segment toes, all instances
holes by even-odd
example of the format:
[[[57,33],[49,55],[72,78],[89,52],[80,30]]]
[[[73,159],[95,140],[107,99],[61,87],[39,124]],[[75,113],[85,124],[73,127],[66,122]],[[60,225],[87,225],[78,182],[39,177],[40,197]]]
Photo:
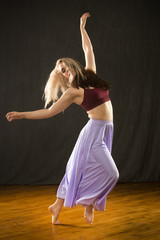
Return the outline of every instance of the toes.
[[[86,217],[85,219],[87,223],[92,224],[93,224],[93,219],[90,217]]]
[[[93,224],[94,212],[93,208],[91,209],[92,208],[88,206],[85,208],[84,215],[85,221],[90,224]]]
[[[62,224],[60,223],[62,222],[57,221],[53,224],[58,225]]]
[[[89,224],[92,224],[92,218],[89,218]]]
[[[52,224],[55,225],[60,225],[62,223],[60,222],[53,217],[55,216],[52,216]]]

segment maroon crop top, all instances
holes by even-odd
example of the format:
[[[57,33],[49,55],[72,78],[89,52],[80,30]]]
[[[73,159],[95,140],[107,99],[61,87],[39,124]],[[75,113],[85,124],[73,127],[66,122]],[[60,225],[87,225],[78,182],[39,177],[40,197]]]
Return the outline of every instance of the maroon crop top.
[[[83,101],[81,105],[86,111],[88,111],[100,105],[105,102],[110,100],[109,94],[109,90],[105,90],[101,88],[95,88],[91,89],[84,89],[84,97]]]

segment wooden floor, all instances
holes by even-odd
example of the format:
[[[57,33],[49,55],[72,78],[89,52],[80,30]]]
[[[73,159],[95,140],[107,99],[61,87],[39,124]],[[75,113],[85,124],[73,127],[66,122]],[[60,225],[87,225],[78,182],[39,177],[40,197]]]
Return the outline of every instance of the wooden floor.
[[[58,186],[0,186],[0,239],[23,240],[23,239],[30,240],[48,240],[52,239],[59,240],[127,240],[132,239],[137,240],[141,239],[148,240],[160,240],[160,183],[118,183],[116,186],[108,196],[105,212],[95,212],[94,225],[88,225],[83,218],[83,208],[79,205],[71,209],[63,207],[59,219],[63,224],[59,226],[55,226],[51,224],[51,216],[48,210],[48,206],[54,202],[56,198],[56,191]]]

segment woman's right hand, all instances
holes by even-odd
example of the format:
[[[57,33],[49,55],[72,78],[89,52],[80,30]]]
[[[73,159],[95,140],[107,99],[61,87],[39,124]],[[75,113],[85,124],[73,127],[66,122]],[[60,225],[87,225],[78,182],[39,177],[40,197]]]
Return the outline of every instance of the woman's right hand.
[[[87,13],[85,13],[81,16],[80,21],[80,28],[85,28],[85,26],[87,18],[91,16],[89,12]]]
[[[23,119],[23,113],[21,112],[8,112],[6,115],[7,120],[10,122],[15,119]]]

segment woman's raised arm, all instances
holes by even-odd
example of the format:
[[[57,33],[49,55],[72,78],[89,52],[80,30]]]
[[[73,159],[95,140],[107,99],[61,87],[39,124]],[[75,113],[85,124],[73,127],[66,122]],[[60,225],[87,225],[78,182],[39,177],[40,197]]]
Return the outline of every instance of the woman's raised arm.
[[[71,105],[74,101],[75,97],[75,92],[73,88],[68,88],[70,89],[66,90],[59,100],[50,107],[51,108],[46,109],[42,109],[34,111],[26,112],[10,112],[6,114],[6,117],[9,122],[10,122],[15,119],[24,119],[22,118],[31,119],[42,119],[49,118],[61,112]]]
[[[89,69],[95,72],[96,74],[96,67],[95,58],[93,50],[93,47],[89,37],[85,29],[85,26],[87,18],[91,16],[90,15],[89,13],[85,13],[81,16],[80,21],[80,26],[82,41],[82,46],[85,56],[85,60],[86,64],[85,68],[88,69]]]

